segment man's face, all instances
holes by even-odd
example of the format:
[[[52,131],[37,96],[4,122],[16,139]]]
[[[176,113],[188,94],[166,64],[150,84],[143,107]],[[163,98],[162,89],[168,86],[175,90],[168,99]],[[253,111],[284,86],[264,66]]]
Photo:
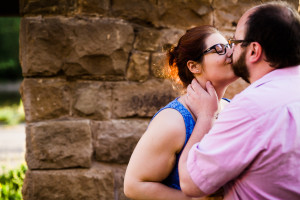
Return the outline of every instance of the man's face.
[[[244,49],[239,56],[236,61],[233,61],[232,66],[233,71],[236,76],[240,77],[248,83],[250,83],[249,78],[249,72],[246,63],[246,50]]]
[[[250,75],[247,65],[246,61],[246,57],[247,47],[241,47],[242,43],[238,43],[240,44],[235,45],[233,49],[232,58],[233,62],[232,64],[232,68],[235,74],[235,75],[240,77],[247,82],[250,83],[249,79]],[[235,34],[234,39],[239,40],[244,40],[246,28],[246,22],[248,17],[251,12],[247,11],[241,18],[238,23],[237,26]]]

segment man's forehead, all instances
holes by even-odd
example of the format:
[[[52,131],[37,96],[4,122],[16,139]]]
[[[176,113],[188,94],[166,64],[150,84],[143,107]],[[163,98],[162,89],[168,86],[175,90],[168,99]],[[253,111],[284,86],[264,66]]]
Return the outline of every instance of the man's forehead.
[[[236,37],[239,39],[244,39],[245,29],[246,31],[246,25],[247,27],[246,23],[250,14],[251,14],[255,11],[255,7],[253,8],[252,8],[246,11],[242,16],[238,22],[235,33],[233,37],[236,39]]]

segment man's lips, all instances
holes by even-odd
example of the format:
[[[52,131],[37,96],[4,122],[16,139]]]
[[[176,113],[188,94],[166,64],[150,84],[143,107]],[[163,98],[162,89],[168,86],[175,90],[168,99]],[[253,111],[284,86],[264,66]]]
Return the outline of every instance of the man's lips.
[[[226,58],[226,59],[225,63],[228,64],[232,64],[232,59],[230,58]]]

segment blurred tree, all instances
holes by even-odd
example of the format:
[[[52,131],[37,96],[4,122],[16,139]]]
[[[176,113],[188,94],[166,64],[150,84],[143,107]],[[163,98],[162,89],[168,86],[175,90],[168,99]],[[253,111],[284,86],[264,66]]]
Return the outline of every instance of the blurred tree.
[[[20,18],[18,17],[0,17],[0,81],[14,81],[20,79],[22,79],[22,72],[19,61],[19,32]]]

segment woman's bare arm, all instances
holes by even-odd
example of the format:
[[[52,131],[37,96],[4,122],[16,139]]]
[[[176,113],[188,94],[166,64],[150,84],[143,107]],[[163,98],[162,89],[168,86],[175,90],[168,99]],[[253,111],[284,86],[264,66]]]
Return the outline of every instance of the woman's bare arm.
[[[176,161],[176,155],[181,149],[185,140],[185,125],[182,116],[176,111],[172,109],[167,109],[162,111],[153,119],[148,128],[138,143],[132,155],[126,171],[124,183],[124,191],[126,196],[132,199],[191,199],[186,196],[179,190],[173,189],[159,182],[163,180],[169,175]]]

